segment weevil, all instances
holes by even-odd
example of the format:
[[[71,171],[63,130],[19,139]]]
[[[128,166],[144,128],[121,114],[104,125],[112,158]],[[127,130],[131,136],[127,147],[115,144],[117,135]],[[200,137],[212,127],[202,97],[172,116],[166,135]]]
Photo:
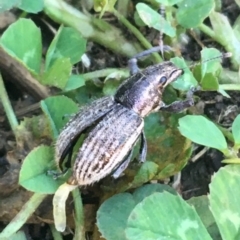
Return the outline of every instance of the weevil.
[[[135,58],[133,62],[132,72],[133,74],[120,85],[114,96],[103,97],[93,102],[89,105],[85,107],[70,120],[63,129],[56,142],[56,160],[61,170],[63,170],[63,161],[68,156],[68,162],[70,162],[74,146],[82,133],[89,129],[88,133],[77,153],[75,162],[73,168],[73,174],[68,183],[74,185],[89,185],[100,180],[111,173],[114,178],[118,178],[127,167],[131,159],[133,148],[139,139],[140,141],[139,161],[143,163],[146,159],[147,149],[147,143],[144,131],[144,117],[155,111],[164,110],[178,112],[193,105],[193,92],[191,89],[185,100],[181,101],[176,101],[169,105],[165,105],[162,100],[162,94],[167,85],[175,81],[179,76],[183,74],[183,70],[176,67],[173,63],[168,61],[150,66],[140,72],[137,67]],[[149,53],[146,50],[145,55]],[[137,56],[143,56],[143,54]]]

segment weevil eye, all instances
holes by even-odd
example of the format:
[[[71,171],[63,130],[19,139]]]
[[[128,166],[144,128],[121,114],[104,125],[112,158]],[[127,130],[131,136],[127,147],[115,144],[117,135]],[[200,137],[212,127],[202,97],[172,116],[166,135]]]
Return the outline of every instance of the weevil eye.
[[[161,85],[164,85],[167,81],[167,77],[163,76],[162,76],[159,81],[160,86]]]

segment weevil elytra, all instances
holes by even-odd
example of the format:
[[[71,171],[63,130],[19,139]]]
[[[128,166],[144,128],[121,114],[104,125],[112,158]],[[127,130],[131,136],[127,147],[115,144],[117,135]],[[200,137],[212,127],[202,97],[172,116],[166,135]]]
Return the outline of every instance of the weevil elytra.
[[[162,101],[162,94],[167,85],[176,80],[184,71],[178,68],[172,62],[163,62],[163,63],[150,66],[141,71],[134,70],[135,73],[123,82],[117,90],[114,96],[104,97],[85,107],[68,122],[58,137],[56,144],[56,160],[62,171],[63,169],[63,162],[67,155],[70,161],[74,145],[77,141],[83,132],[90,128],[89,132],[77,154],[73,169],[73,175],[68,182],[70,184],[82,186],[92,184],[110,174],[115,178],[119,177],[126,168],[131,160],[132,150],[139,138],[141,142],[140,146],[139,161],[144,162],[146,158],[147,150],[147,144],[144,133],[144,117],[161,109],[175,112],[180,111],[192,105],[193,105],[192,90],[186,100],[175,102],[169,105],[165,105]]]

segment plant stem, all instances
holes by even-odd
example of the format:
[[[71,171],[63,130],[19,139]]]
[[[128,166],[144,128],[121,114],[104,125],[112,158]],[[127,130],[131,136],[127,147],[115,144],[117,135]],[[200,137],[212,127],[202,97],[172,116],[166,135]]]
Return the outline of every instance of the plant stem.
[[[25,203],[20,211],[5,228],[0,234],[0,239],[10,239],[11,235],[18,231],[26,222],[27,220],[37,208],[47,195],[47,194],[38,193],[34,193],[30,199]]]
[[[220,88],[223,90],[240,90],[240,84],[220,84]]]
[[[240,164],[240,159],[238,158],[234,158],[230,159],[226,159],[222,160],[222,163],[231,164]]]
[[[239,74],[238,72],[230,70],[224,68],[221,73],[219,77],[219,82],[221,87],[222,84],[237,84],[239,86],[240,81]]]
[[[1,73],[0,74],[0,99],[3,105],[3,107],[7,116],[9,122],[12,130],[15,134],[16,137],[16,129],[18,125],[18,122],[15,114],[12,107],[5,88]]]
[[[63,240],[63,238],[60,232],[57,231],[54,225],[55,224],[50,224],[49,227],[50,225],[50,229],[54,240]]]
[[[85,239],[84,222],[84,214],[82,201],[80,193],[78,188],[77,188],[72,191],[72,193],[74,202],[75,212],[75,231],[74,240],[83,240]]]
[[[229,141],[234,142],[234,139],[232,133],[220,125],[216,123],[216,124],[219,129],[223,134]]]
[[[140,42],[144,47],[145,49],[149,49],[153,47],[152,46],[148,41],[137,28],[130,23],[124,16],[120,14],[117,10],[113,9],[112,12],[118,19],[121,23],[125,25],[135,36]],[[155,53],[153,53],[154,58],[156,63],[162,62],[162,59],[159,54]]]
[[[89,14],[85,14],[73,7],[67,3],[61,0],[44,0],[44,12],[52,19],[61,24],[65,24],[76,29],[83,37],[89,39],[102,45],[114,52],[119,53],[126,56],[131,57],[143,50],[139,43],[127,40],[124,36],[123,32],[119,29],[112,25],[101,19],[95,18]]]
[[[216,36],[213,30],[209,27],[202,23],[202,24],[199,25],[198,28],[207,35],[213,39],[217,41]]]
[[[128,11],[130,3],[130,0],[120,0],[122,1],[117,1],[116,5],[115,6],[116,10],[121,13],[124,17],[127,17],[127,15],[129,11]]]

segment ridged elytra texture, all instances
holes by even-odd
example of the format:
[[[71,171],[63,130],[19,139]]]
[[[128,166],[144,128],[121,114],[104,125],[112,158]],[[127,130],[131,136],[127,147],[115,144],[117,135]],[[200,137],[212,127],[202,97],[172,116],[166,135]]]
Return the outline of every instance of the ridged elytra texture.
[[[182,74],[182,70],[179,69],[170,62],[163,63],[154,65],[149,67],[144,70],[133,75],[126,80],[121,84],[113,97],[106,97],[99,99],[83,109],[70,120],[60,134],[56,144],[56,161],[61,167],[63,160],[69,153],[75,144],[81,133],[88,128],[92,127],[79,150],[73,168],[73,175],[69,183],[81,185],[88,185],[98,181],[108,175],[111,174],[119,168],[129,154],[139,138],[143,130],[144,125],[143,118],[152,112],[159,110],[162,105],[162,93],[165,87],[170,83],[174,81]],[[146,149],[146,143],[143,141],[141,145],[145,145],[141,149]]]
[[[68,147],[69,144],[83,132],[86,128],[90,126],[97,120],[111,110],[114,106],[116,104],[113,98],[114,97],[105,97],[95,101],[89,105],[82,108],[80,112],[78,113],[67,123],[57,139],[55,151],[56,159],[57,163],[64,153]]]
[[[74,166],[74,177],[79,180],[79,185],[86,185],[99,180],[106,176],[110,171],[110,173],[118,166],[119,166],[126,155],[132,148],[136,142],[143,128],[143,119],[139,115],[119,104],[116,104],[112,110],[106,115],[88,135],[78,153]]]

